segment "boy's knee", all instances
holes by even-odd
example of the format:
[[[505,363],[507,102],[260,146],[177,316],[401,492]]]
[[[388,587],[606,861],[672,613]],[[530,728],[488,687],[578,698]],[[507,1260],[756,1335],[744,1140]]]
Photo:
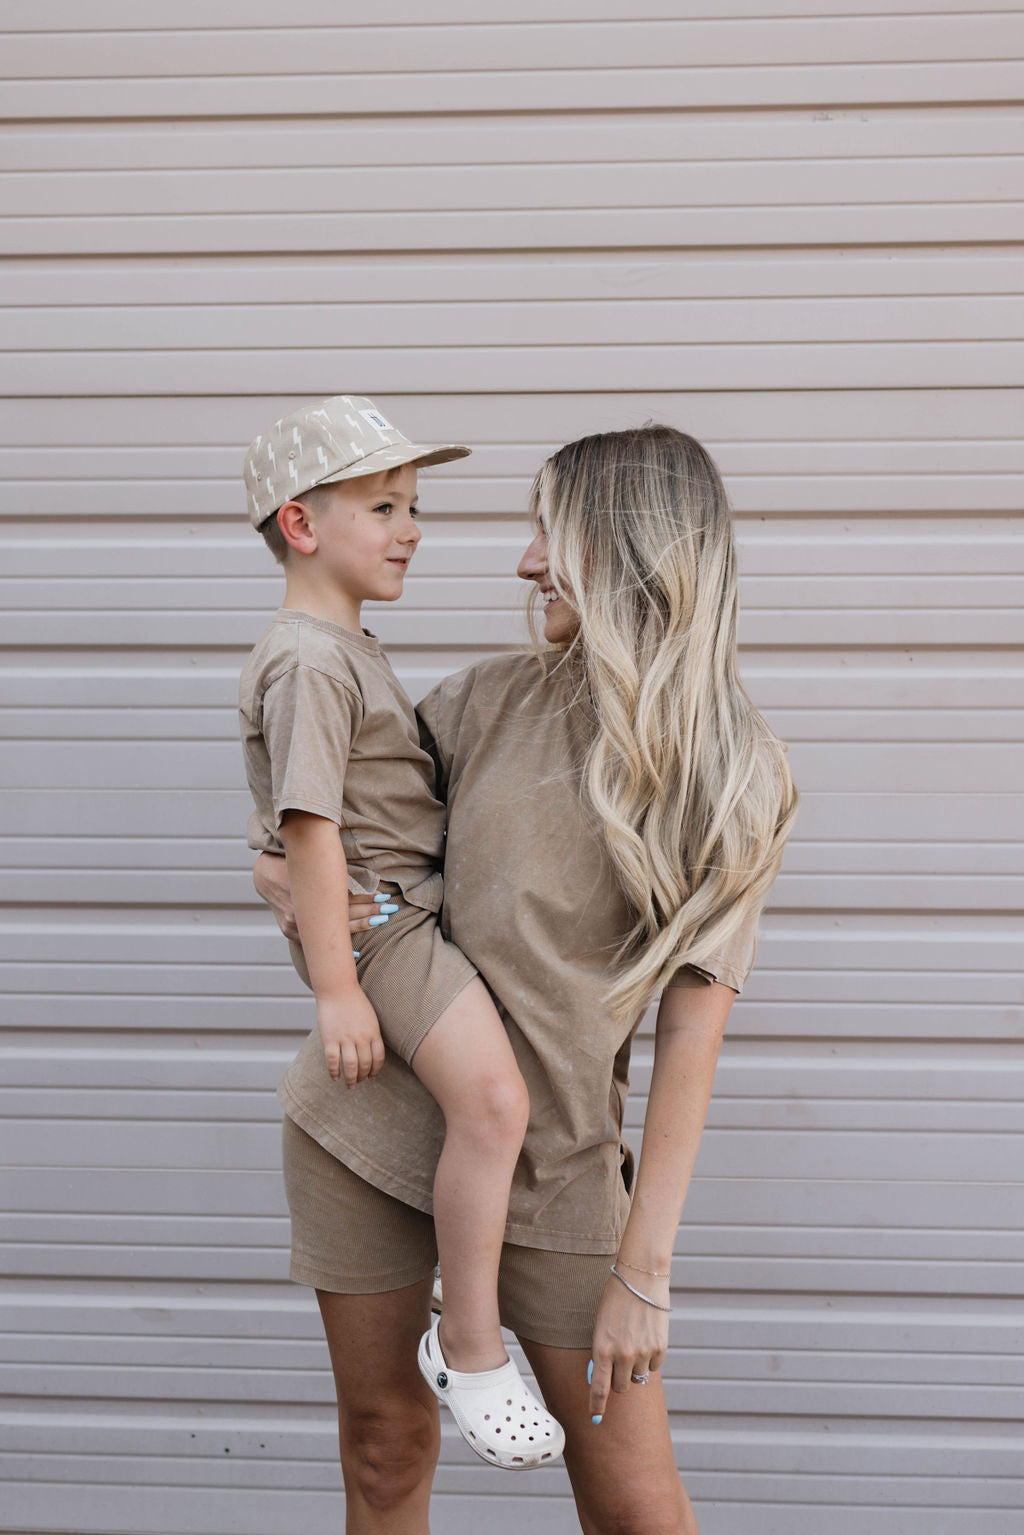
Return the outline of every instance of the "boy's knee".
[[[489,1077],[480,1085],[477,1114],[485,1132],[492,1140],[497,1139],[520,1145],[527,1129],[530,1107],[528,1090],[521,1076],[517,1072],[497,1077]]]
[[[399,1506],[432,1478],[437,1456],[437,1426],[429,1412],[415,1404],[396,1405],[391,1411],[367,1412],[347,1421],[343,1433],[343,1459],[347,1485],[353,1477],[356,1485],[347,1490],[357,1493],[367,1506],[381,1513]]]

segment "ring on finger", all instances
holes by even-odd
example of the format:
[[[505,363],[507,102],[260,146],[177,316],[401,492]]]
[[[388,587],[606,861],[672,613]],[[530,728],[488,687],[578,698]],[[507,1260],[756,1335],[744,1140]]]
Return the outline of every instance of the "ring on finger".
[[[633,1371],[630,1378],[633,1383],[642,1386],[646,1386],[649,1382],[649,1372],[637,1372]]]

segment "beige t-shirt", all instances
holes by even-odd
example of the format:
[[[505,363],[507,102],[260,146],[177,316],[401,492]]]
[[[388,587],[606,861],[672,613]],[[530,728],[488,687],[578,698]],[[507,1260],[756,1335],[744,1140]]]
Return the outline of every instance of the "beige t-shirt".
[[[246,769],[255,807],[249,821],[249,846],[261,851],[284,852],[278,831],[283,813],[292,808],[320,815],[337,823],[348,866],[349,890],[368,894],[377,890],[381,878],[397,883],[410,903],[432,911],[440,910],[443,886],[439,870],[444,844],[445,810],[434,796],[434,762],[420,745],[415,711],[375,638],[295,610],[280,609],[243,667],[238,708]]]
[[[629,922],[597,829],[581,806],[579,772],[587,734],[586,718],[564,667],[541,677],[535,657],[518,653],[483,662],[444,681],[418,706],[426,740],[433,741],[439,764],[438,792],[448,794],[448,829],[442,926],[487,981],[503,1018],[531,1097],[530,1121],[511,1192],[506,1239],[524,1246],[583,1253],[616,1252],[629,1204],[621,1174],[621,1132],[634,1024],[616,1022],[606,1004],[611,955]],[[372,1183],[419,1209],[430,1210],[433,1172],[443,1137],[443,1121],[434,1101],[403,1062],[390,1056],[380,1077],[349,1092],[330,1082],[315,1033],[284,1076],[279,1093],[287,1113],[329,1151]],[[757,920],[751,919],[720,954],[702,960],[701,970],[739,991],[752,961]],[[706,985],[692,970],[684,970],[679,985]]]

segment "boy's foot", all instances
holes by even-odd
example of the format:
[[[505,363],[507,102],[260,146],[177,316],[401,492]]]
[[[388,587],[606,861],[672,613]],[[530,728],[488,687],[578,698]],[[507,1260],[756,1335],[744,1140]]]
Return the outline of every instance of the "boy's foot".
[[[529,1469],[555,1460],[564,1451],[565,1431],[523,1381],[515,1362],[510,1359],[496,1369],[479,1372],[460,1372],[447,1367],[438,1336],[438,1320],[435,1316],[430,1330],[421,1337],[418,1353],[419,1369],[436,1397],[448,1406],[464,1439],[480,1458],[495,1466],[513,1470]]]

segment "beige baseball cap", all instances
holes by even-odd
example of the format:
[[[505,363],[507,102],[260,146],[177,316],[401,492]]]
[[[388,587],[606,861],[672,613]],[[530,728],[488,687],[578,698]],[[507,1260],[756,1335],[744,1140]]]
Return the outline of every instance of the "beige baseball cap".
[[[341,395],[310,404],[280,419],[250,444],[243,467],[250,520],[257,529],[284,504],[317,486],[375,473],[409,463],[427,466],[466,456],[472,451],[465,446],[412,443],[380,412],[369,398]]]

